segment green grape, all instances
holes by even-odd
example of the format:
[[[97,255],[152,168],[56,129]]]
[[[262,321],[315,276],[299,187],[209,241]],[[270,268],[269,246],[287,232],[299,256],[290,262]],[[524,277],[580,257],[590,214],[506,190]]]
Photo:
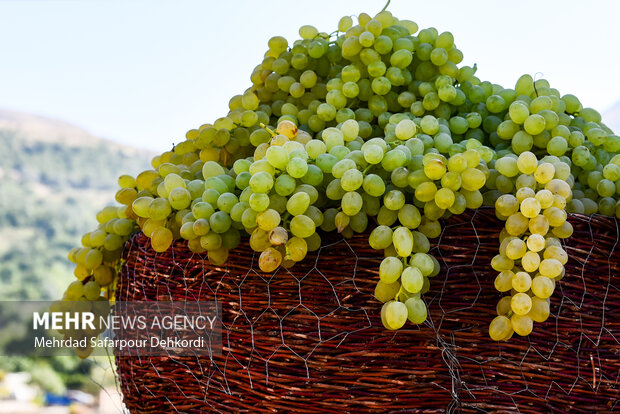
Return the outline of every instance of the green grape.
[[[81,281],[74,281],[69,284],[69,285],[66,290],[64,295],[67,300],[77,300],[81,298],[84,294],[84,286]]]
[[[541,275],[550,278],[554,278],[558,276],[562,273],[563,269],[563,265],[559,260],[551,258],[546,258],[541,261],[539,267],[539,271]]]
[[[437,206],[442,209],[447,209],[451,207],[454,203],[455,199],[455,194],[451,189],[447,188],[440,188],[435,194],[434,200]]]
[[[403,264],[398,258],[394,257],[385,257],[381,263],[379,269],[379,273],[380,279],[383,283],[390,284],[396,282],[400,278],[403,271]]]
[[[307,242],[303,238],[297,237],[293,237],[286,242],[286,249],[287,255],[286,257],[297,262],[303,260],[307,254],[308,248]]]
[[[486,181],[485,174],[481,171],[477,169],[473,168],[467,168],[461,173],[462,183],[462,188],[469,191],[474,191],[478,190],[483,187]]]
[[[151,238],[151,245],[153,249],[157,252],[163,252],[167,250],[170,246],[173,240],[173,236],[172,231],[164,227],[159,227],[152,233]]]
[[[403,287],[409,292],[413,293],[417,293],[421,290],[424,283],[424,277],[418,268],[410,266],[407,266],[403,271],[401,277],[401,282]]]
[[[494,318],[491,323],[489,327],[489,335],[493,340],[498,341],[508,339],[512,335],[513,331],[513,327],[510,319],[505,316],[501,315]]]
[[[407,309],[407,319],[412,323],[417,324],[421,324],[426,320],[427,316],[427,309],[425,304],[421,298],[413,296],[409,298],[405,301],[405,305]]]
[[[396,301],[389,301],[384,304],[381,311],[381,318],[384,325],[387,329],[394,330],[400,329],[404,325],[408,318],[409,313],[407,307],[404,303]]]
[[[544,276],[536,276],[532,281],[531,289],[535,296],[542,299],[546,299],[552,295],[555,288],[555,282],[554,280]]]
[[[362,197],[359,193],[355,192],[347,192],[342,198],[342,206],[343,212],[349,216],[353,216],[357,214],[361,210],[363,205],[363,201]]]
[[[550,309],[549,302],[545,299],[540,298],[536,296],[531,298],[532,302],[532,306],[530,311],[527,316],[529,316],[533,321],[538,322],[545,322],[548,318],[550,314]]]
[[[304,238],[310,237],[315,231],[316,227],[314,221],[310,218],[304,215],[297,215],[291,219],[290,224],[290,230],[293,235],[297,237]]]
[[[521,260],[521,264],[523,268],[526,272],[532,273],[539,269],[540,262],[540,258],[539,254],[531,251],[527,251],[522,257]]]
[[[401,224],[406,227],[410,229],[415,229],[420,225],[421,221],[421,215],[418,209],[413,205],[409,204],[405,204],[398,210],[398,218]]]
[[[392,238],[392,242],[395,248],[398,255],[402,257],[408,257],[412,253],[413,247],[413,237],[410,230],[405,227],[397,227],[393,232]]]
[[[310,197],[307,193],[303,192],[299,192],[292,195],[288,200],[286,204],[286,209],[291,215],[295,216],[303,214],[307,210],[310,205]]]
[[[385,194],[384,199],[384,204],[388,209],[397,211],[401,209],[405,204],[405,196],[401,191],[397,190],[392,190]]]
[[[375,288],[374,295],[380,302],[384,303],[390,300],[393,300],[394,298],[400,290],[401,286],[400,282],[397,281],[392,283],[385,283],[381,280],[379,280]]]
[[[275,228],[279,225],[281,220],[280,215],[278,212],[272,209],[267,210],[263,211],[257,215],[257,224],[259,228],[266,231],[270,231]]]
[[[419,269],[423,276],[427,277],[431,275],[435,268],[435,264],[431,256],[425,253],[418,252],[412,256],[410,261],[410,265],[415,267]]]
[[[495,288],[500,292],[504,292],[508,291],[512,289],[512,280],[515,274],[510,270],[502,270],[496,277],[494,283]]]
[[[526,336],[530,334],[532,330],[533,326],[532,320],[528,315],[523,315],[513,314],[510,319],[512,327],[515,333],[521,336]]]
[[[512,296],[511,303],[511,308],[513,312],[517,315],[521,315],[522,316],[527,314],[531,309],[532,305],[532,301],[529,295],[525,293],[518,293]]]
[[[415,190],[415,198],[422,202],[428,202],[434,200],[437,189],[436,185],[432,182],[423,182],[419,184]]]
[[[369,243],[372,248],[376,250],[380,250],[384,249],[388,247],[392,244],[392,237],[393,233],[391,228],[385,225],[379,225],[373,229],[369,236]]]
[[[521,293],[526,292],[530,289],[532,280],[529,274],[525,272],[517,272],[512,279],[512,288]]]
[[[274,180],[272,175],[265,171],[261,171],[252,175],[252,176],[249,182],[250,187],[254,193],[265,193],[269,192],[274,185]]]
[[[342,175],[340,183],[342,187],[345,191],[354,191],[361,187],[363,183],[364,179],[362,172],[356,169],[349,169]]]

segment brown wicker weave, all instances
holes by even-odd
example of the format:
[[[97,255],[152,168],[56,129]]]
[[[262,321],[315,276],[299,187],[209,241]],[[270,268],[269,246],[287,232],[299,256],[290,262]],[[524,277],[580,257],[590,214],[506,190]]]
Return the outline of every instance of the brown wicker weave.
[[[204,357],[116,357],[125,404],[133,412],[155,413],[186,412],[294,412],[298,413],[391,412],[488,412],[519,411],[529,413],[552,412],[610,412],[618,408],[620,370],[618,309],[620,296],[617,276],[620,264],[618,221],[600,216],[570,215],[576,233],[565,245],[570,256],[566,274],[552,298],[552,315],[544,324],[535,324],[534,333],[525,338],[514,336],[507,344],[490,341],[487,330],[500,295],[493,287],[494,272],[488,264],[498,248],[498,234],[502,226],[491,209],[482,209],[450,219],[432,251],[442,264],[442,272],[431,281],[431,290],[425,296],[430,309],[427,323],[393,332],[383,329],[379,317],[380,304],[372,297],[380,256],[368,246],[366,234],[344,241],[337,236],[323,237],[325,246],[289,271],[281,269],[271,276],[257,272],[256,257],[246,243],[232,252],[226,268],[216,268],[178,241],[165,255],[153,252],[146,237],[139,233],[126,246],[117,299],[136,301],[163,299],[220,300],[225,324],[222,355],[210,360]]]

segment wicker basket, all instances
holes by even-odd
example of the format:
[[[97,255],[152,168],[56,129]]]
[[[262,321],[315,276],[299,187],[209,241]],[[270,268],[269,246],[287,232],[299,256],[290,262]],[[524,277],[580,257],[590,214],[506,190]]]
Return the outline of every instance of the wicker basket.
[[[617,408],[620,386],[620,321],[617,314],[620,298],[617,274],[620,268],[619,235],[617,220],[599,216],[570,215],[575,233],[565,246],[570,257],[566,273],[551,301],[552,316],[544,324],[535,324],[534,333],[525,338],[514,336],[507,344],[490,341],[487,330],[499,296],[493,286],[494,273],[488,264],[498,248],[498,234],[502,226],[489,208],[449,219],[442,235],[431,250],[442,263],[442,272],[431,281],[431,290],[424,296],[429,306],[429,319],[424,325],[393,332],[383,329],[379,318],[380,304],[373,296],[380,256],[368,246],[365,234],[346,241],[334,235],[322,237],[325,246],[289,271],[280,268],[273,276],[257,272],[256,257],[246,243],[233,251],[225,268],[212,267],[204,258],[189,251],[185,243],[177,242],[164,255],[153,252],[145,235],[137,234],[126,246],[117,299],[135,301],[165,299],[220,300],[224,325],[222,355],[213,357],[116,357],[125,404],[133,412],[294,412],[298,413],[389,412],[487,412],[518,411],[530,413],[551,412],[610,412]]]

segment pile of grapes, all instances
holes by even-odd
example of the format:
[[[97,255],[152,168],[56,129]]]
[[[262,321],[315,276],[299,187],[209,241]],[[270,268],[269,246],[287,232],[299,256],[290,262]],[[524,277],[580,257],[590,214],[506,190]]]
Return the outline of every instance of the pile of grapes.
[[[251,74],[251,87],[230,99],[228,115],[187,132],[185,140],[152,160],[152,168],[134,177],[121,175],[116,200],[121,206],[107,206],[97,216],[99,228],[82,236],[82,246],[70,250],[69,259],[76,264],[74,281],[65,292],[64,301],[112,301],[123,244],[138,230],[150,238],[153,250],[164,253],[175,239],[184,239],[193,253],[206,253],[213,265],[224,265],[231,251],[248,235],[251,248],[260,253],[259,264],[263,272],[273,272],[280,266],[289,268],[322,245],[318,231],[338,232],[348,239],[356,233],[367,233],[371,247],[384,252],[374,296],[384,304],[380,316],[387,329],[400,329],[408,320],[416,325],[426,321],[427,311],[422,295],[429,290],[429,279],[439,273],[439,262],[429,254],[430,240],[441,235],[441,220],[484,205],[495,206],[497,216],[505,221],[498,252],[489,265],[499,273],[494,286],[506,295],[497,304],[497,317],[490,322],[489,334],[493,340],[507,340],[514,334],[529,335],[535,322],[544,322],[549,315],[549,298],[563,275],[567,256],[560,240],[573,234],[566,213],[620,215],[620,138],[602,123],[598,111],[583,107],[575,95],[562,95],[545,80],[523,75],[512,90],[475,77],[475,67],[457,65],[464,59],[450,32],[440,33],[433,27],[418,31],[417,23],[395,18],[388,10],[372,17],[362,12],[356,25],[348,15],[339,20],[338,30],[328,35],[309,25],[299,28],[301,38],[290,45],[283,37],[271,37],[264,58]]]

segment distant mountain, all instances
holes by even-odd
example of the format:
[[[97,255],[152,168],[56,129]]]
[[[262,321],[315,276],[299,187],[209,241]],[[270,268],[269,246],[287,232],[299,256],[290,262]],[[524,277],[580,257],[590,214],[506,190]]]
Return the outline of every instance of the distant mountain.
[[[66,257],[67,251],[78,243],[83,233],[96,227],[95,212],[114,200],[118,176],[125,173],[135,174],[149,167],[152,154],[148,151],[134,148],[96,137],[86,131],[65,122],[24,113],[0,110],[0,212],[0,299],[40,299],[57,298],[72,275],[72,267]]]
[[[603,123],[604,123],[616,134],[620,134],[620,101],[618,101],[610,108],[603,113],[602,116]]]

